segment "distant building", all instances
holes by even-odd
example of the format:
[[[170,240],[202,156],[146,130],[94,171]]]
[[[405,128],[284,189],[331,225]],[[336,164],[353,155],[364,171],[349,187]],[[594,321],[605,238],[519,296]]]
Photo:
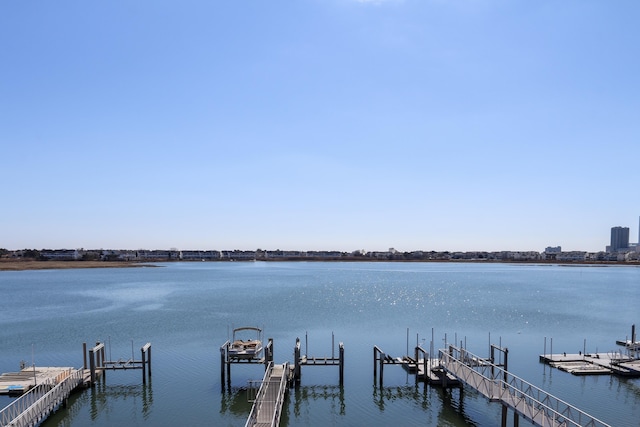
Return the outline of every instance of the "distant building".
[[[562,251],[562,250],[561,246],[558,246],[554,247],[546,247],[544,252],[547,253],[561,253]]]
[[[617,226],[611,228],[611,243],[607,250],[610,252],[617,252],[623,250],[629,249],[629,227],[623,227]]]
[[[40,251],[40,258],[48,260],[57,260],[61,261],[62,260],[66,261],[71,260],[76,260],[80,259],[79,251],[76,249],[58,249],[54,250],[44,249]]]

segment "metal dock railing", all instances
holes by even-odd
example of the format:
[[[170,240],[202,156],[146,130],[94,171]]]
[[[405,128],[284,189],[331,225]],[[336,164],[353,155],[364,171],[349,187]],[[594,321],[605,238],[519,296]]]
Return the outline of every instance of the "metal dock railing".
[[[439,355],[441,366],[460,380],[478,391],[492,401],[497,401],[512,409],[518,414],[536,425],[546,427],[554,426],[561,427],[611,427],[605,423],[535,386],[517,377],[498,365],[474,355],[464,349],[449,345],[447,349],[439,351]]]
[[[0,426],[5,427],[23,427],[36,425],[45,419],[49,414],[57,409],[69,396],[71,392],[82,383],[84,375],[83,370],[71,370],[68,375],[57,384],[51,383],[43,383],[36,386],[0,411]]]
[[[288,383],[289,368],[288,363],[275,365],[270,361],[255,399],[254,403],[245,427],[275,427],[279,425],[283,405]]]

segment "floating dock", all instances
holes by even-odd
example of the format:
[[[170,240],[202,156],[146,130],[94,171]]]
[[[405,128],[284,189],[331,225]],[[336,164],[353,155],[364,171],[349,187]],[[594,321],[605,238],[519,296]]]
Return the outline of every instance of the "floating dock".
[[[623,356],[620,353],[574,354],[561,353],[561,354],[539,355],[540,361],[554,367],[574,375],[615,375],[629,377],[640,377],[640,360]]]
[[[574,375],[615,375],[635,378],[640,377],[640,342],[636,341],[635,323],[632,327],[631,340],[616,340],[616,344],[625,348],[625,351],[613,351],[602,353],[586,353],[586,341],[585,339],[584,351],[577,354],[571,354],[565,353],[557,354],[553,354],[553,339],[551,339],[551,354],[546,354],[546,337],[545,344],[544,354],[539,356],[540,361],[551,366],[570,373]]]
[[[0,394],[17,395],[24,394],[39,384],[57,384],[72,373],[76,369],[69,367],[24,367],[21,371],[6,373],[0,375]]]

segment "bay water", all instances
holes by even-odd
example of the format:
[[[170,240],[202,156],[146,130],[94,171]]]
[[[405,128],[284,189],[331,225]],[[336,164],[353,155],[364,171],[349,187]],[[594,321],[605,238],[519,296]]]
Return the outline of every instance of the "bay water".
[[[17,371],[22,360],[29,366],[83,366],[82,343],[105,342],[107,359],[140,359],[140,346],[152,343],[152,378],[143,385],[141,371],[110,371],[96,387],[73,394],[68,406],[47,419],[44,426],[243,426],[251,409],[246,390],[248,381],[261,379],[265,369],[259,365],[234,365],[231,369],[231,390],[222,386],[220,371],[220,346],[229,338],[232,327],[258,326],[264,329],[264,338],[273,338],[275,363],[292,362],[296,337],[302,340],[302,353],[311,356],[338,356],[338,341],[345,344],[345,379],[341,388],[337,367],[303,367],[300,387],[291,389],[284,407],[282,426],[371,426],[402,425],[447,426],[500,426],[501,407],[467,388],[447,390],[418,383],[399,366],[386,366],[383,389],[376,385],[373,375],[373,345],[395,357],[413,353],[414,346],[442,348],[446,342],[462,344],[471,352],[488,357],[490,343],[508,347],[510,372],[613,426],[640,426],[640,380],[606,376],[574,376],[539,363],[542,352],[566,353],[619,351],[614,341],[630,338],[631,324],[640,323],[640,267],[535,265],[531,264],[341,262],[194,262],[159,264],[155,267],[0,272],[0,372]],[[13,399],[0,395],[0,408]]]

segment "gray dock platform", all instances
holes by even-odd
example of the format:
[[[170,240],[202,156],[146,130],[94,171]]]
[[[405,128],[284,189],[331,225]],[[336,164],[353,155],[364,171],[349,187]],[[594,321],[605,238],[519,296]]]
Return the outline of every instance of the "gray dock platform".
[[[27,392],[38,384],[57,384],[76,370],[70,367],[27,367],[18,372],[13,372],[5,373],[0,375],[0,394],[19,395]]]
[[[611,375],[611,374],[628,377],[640,377],[640,360],[621,356],[620,353],[572,354],[563,353],[557,354],[539,355],[540,361],[554,367],[574,375]]]

